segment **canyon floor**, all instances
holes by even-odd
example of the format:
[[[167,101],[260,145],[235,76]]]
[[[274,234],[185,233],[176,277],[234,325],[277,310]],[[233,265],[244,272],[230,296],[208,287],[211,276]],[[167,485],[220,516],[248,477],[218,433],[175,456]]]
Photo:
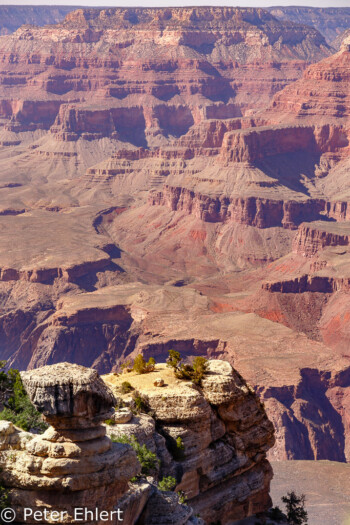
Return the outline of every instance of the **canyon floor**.
[[[190,358],[197,355],[228,360],[259,394],[276,429],[276,446],[268,453],[271,460],[326,460],[347,463],[350,458],[350,182],[350,41],[334,18],[326,39],[315,26],[324,27],[311,13],[315,28],[286,19],[283,13],[250,8],[202,8],[156,9],[76,9],[62,21],[45,27],[25,25],[0,39],[0,357],[21,371],[67,361],[109,373],[140,352],[162,362],[171,348]]]
[[[310,525],[348,525],[350,521],[350,486],[348,482],[350,478],[349,465],[326,461],[283,461],[281,462],[272,462],[274,476],[271,486],[271,494],[274,505],[284,507],[279,499],[290,491],[295,490],[297,494],[306,494],[306,507]]]

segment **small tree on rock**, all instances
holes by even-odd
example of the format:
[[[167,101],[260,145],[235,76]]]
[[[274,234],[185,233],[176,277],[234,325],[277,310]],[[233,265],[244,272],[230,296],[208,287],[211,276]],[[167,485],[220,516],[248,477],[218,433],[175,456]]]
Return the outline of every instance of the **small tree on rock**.
[[[133,369],[136,373],[141,374],[148,373],[154,371],[156,362],[154,358],[152,357],[151,356],[147,364],[142,354],[140,354],[136,356],[135,361],[134,359]]]
[[[201,384],[201,381],[208,369],[208,361],[205,357],[197,356],[193,361],[192,368],[193,366],[193,375],[192,379],[195,384]]]
[[[291,525],[303,525],[308,523],[308,514],[305,508],[305,504],[306,498],[304,494],[298,496],[294,491],[287,493],[287,496],[283,496],[281,499],[286,506],[287,518]]]
[[[182,362],[182,358],[179,352],[173,350],[169,350],[169,356],[166,361],[168,367],[172,368],[176,377],[179,379],[192,381],[195,384],[200,386],[202,380],[204,376],[208,370],[208,361],[206,358],[199,356],[195,357],[192,364]]]
[[[177,369],[179,365],[182,360],[182,358],[179,352],[173,350],[169,350],[169,356],[166,360],[166,366],[170,368]]]

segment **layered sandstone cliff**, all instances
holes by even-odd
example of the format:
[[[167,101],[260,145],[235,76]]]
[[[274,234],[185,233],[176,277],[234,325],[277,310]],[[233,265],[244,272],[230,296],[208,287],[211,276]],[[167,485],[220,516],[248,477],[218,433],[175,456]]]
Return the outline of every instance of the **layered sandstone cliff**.
[[[258,398],[227,362],[210,362],[210,371],[199,390],[190,383],[178,384],[169,370],[165,372],[171,384],[161,389],[154,387],[145,391],[153,417],[143,414],[135,415],[125,409],[114,412],[115,400],[112,393],[94,370],[66,363],[62,363],[22,374],[24,385],[33,403],[51,425],[43,435],[37,436],[21,431],[8,422],[3,422],[0,428],[2,481],[10,490],[11,505],[17,514],[16,523],[72,523],[78,520],[84,523],[118,523],[152,525],[166,525],[170,518],[175,524],[201,525],[219,520],[224,524],[268,509],[271,504],[268,490],[273,471],[266,459],[266,451],[274,444],[273,429]],[[107,427],[108,434],[132,436],[157,454],[161,461],[154,478],[129,480],[140,474],[140,465],[134,451],[129,445],[111,441],[106,434],[106,426],[100,424],[107,418],[113,418],[116,424]],[[177,490],[184,490],[190,505],[180,504],[175,493],[158,491],[155,480],[171,475],[177,479]],[[184,446],[183,456],[174,456],[173,441],[180,437]],[[105,381],[109,384],[116,376],[107,376]],[[131,380],[136,382],[145,376],[136,376]],[[202,516],[205,521],[194,516],[194,511]],[[148,381],[153,385],[156,373]],[[105,514],[96,516],[96,509]]]
[[[123,402],[128,403],[128,395],[120,395],[120,384],[127,379],[145,400],[153,416],[134,417],[128,422],[108,427],[108,433],[118,435],[136,435],[140,441],[156,451],[161,460],[160,477],[174,476],[177,481],[176,490],[184,491],[189,504],[208,524],[217,521],[227,524],[264,510],[270,506],[269,486],[272,473],[265,454],[274,442],[274,431],[258,399],[242,378],[227,362],[217,360],[209,362],[209,374],[203,379],[201,388],[196,388],[189,382],[178,381],[165,365],[157,365],[156,372],[143,376],[131,374],[119,376],[108,375],[103,378]],[[153,386],[160,377],[166,382],[164,387]],[[183,447],[179,449],[175,446],[180,439]]]
[[[130,486],[129,480],[140,473],[140,465],[133,449],[128,445],[112,442],[106,435],[106,428],[100,423],[113,415],[115,400],[112,394],[95,371],[67,363],[62,363],[49,367],[45,367],[22,375],[25,387],[33,403],[51,425],[43,435],[37,436],[21,431],[8,422],[3,422],[1,426],[2,470],[2,481],[10,490],[11,507],[16,513],[16,523],[73,523],[77,521],[90,524],[117,523],[122,521],[128,525],[133,525],[139,519],[145,505],[152,505],[152,501],[157,497],[163,511],[158,512],[159,524],[166,523],[170,509],[178,523],[200,525],[202,521],[194,517],[192,509],[180,504],[176,498],[169,501],[150,484],[145,482]],[[141,521],[144,525],[153,523],[147,516]]]
[[[331,222],[324,222],[315,222],[311,224],[303,224],[299,227],[298,232],[293,242],[293,248],[296,252],[308,257],[313,256],[314,255],[327,246],[348,246],[350,237],[349,223],[335,224]]]
[[[221,114],[221,118],[241,115],[253,102],[260,107],[270,99],[272,94],[299,77],[307,64],[328,56],[331,50],[318,32],[289,22],[281,22],[262,9],[218,8],[145,9],[81,9],[69,14],[64,22],[48,28],[22,27],[12,36],[0,40],[0,52],[4,68],[0,82],[0,117],[10,120],[8,130],[19,131],[51,128],[57,139],[75,141],[79,137],[91,139],[107,134],[141,144],[153,140],[156,135],[181,135],[195,122],[203,119],[203,113]]]
[[[293,120],[293,118],[304,119],[307,117],[309,122],[319,123],[323,121],[327,118],[327,122],[336,122],[336,119],[346,118],[349,114],[349,83],[348,85],[349,73],[348,65],[349,59],[349,44],[346,38],[342,44],[340,51],[334,55],[316,64],[309,67],[305,72],[302,79],[295,83],[292,87],[288,87],[280,93],[275,96],[273,104],[273,112],[278,113],[283,120]],[[346,122],[337,121],[339,126],[343,125],[346,131],[348,127]]]

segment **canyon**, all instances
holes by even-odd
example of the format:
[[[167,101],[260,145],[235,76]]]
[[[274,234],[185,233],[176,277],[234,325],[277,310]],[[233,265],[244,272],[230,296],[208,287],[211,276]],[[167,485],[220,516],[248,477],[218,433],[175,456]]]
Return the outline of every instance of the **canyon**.
[[[200,355],[229,362],[259,394],[276,429],[276,444],[267,455],[273,459],[350,461],[349,262],[349,213],[350,93],[349,88],[350,42],[346,37],[337,52],[317,29],[279,18],[259,8],[193,8],[157,9],[76,9],[55,25],[39,27],[25,25],[0,40],[0,358],[22,371],[66,361],[95,369],[102,374],[118,370],[121,364],[141,352],[162,362],[171,348],[190,358]]]

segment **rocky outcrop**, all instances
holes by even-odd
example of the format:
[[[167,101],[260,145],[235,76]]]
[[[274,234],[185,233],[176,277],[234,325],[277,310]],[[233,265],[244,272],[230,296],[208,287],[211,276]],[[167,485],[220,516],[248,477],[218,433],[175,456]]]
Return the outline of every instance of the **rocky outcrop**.
[[[297,117],[298,120],[308,118],[308,123],[318,124],[335,122],[342,123],[336,119],[348,117],[350,109],[349,84],[349,70],[348,66],[350,51],[346,38],[339,52],[324,60],[309,67],[304,73],[303,78],[276,95],[272,104],[271,115],[276,115],[278,119],[291,122]],[[344,122],[345,131],[347,129],[346,122]],[[346,146],[346,137],[344,141]]]
[[[345,133],[337,127],[327,125],[318,127],[305,125],[291,126],[278,126],[260,127],[252,129],[232,131],[231,133],[226,133],[222,144],[221,155],[226,161],[241,162],[248,162],[253,163],[266,158],[301,151],[306,151],[310,153],[316,153],[337,152],[348,145]]]
[[[105,429],[100,423],[112,413],[115,400],[95,371],[74,365],[62,363],[23,374],[22,379],[29,396],[35,406],[52,426],[41,436],[32,437],[11,461],[11,447],[9,447],[2,461],[4,484],[16,488],[12,496],[12,506],[16,510],[18,523],[36,523],[34,512],[45,509],[64,513],[64,522],[71,523],[75,521],[75,507],[82,507],[94,512],[98,500],[100,507],[109,512],[113,511],[117,500],[128,491],[128,480],[139,472],[139,465],[135,454],[127,445],[113,444],[105,435]],[[94,520],[85,516],[81,522],[86,523],[94,522],[103,523],[100,519]],[[26,508],[34,510],[32,516],[23,516]],[[42,517],[40,523],[46,520]]]
[[[255,162],[263,158],[279,154],[287,153],[305,149],[310,150],[314,149],[314,137],[312,127],[302,126],[297,127],[277,128],[271,127],[260,127],[257,129],[241,131],[234,131],[225,135],[222,146],[221,154],[225,160],[235,162]]]
[[[266,458],[266,452],[274,444],[273,429],[258,399],[242,378],[227,362],[217,360],[209,362],[209,373],[203,380],[201,388],[194,387],[191,383],[176,380],[172,372],[163,365],[157,365],[156,373],[152,373],[147,377],[127,373],[127,379],[140,393],[153,415],[135,416],[128,422],[108,427],[108,433],[118,435],[135,435],[139,441],[157,453],[161,460],[160,477],[173,476],[177,481],[176,490],[184,491],[190,505],[208,524],[219,521],[224,525],[258,512],[266,510],[270,504],[268,492],[272,472]],[[125,376],[108,375],[103,378],[124,403],[128,403],[128,395],[121,396],[119,387]],[[161,388],[154,387],[153,383],[158,376],[164,378],[165,386]]]
[[[345,31],[338,35],[336,39],[334,40],[332,44],[333,46],[336,50],[340,50],[341,49],[343,44],[350,36],[350,28],[346,28]]]
[[[311,257],[327,246],[348,246],[350,242],[350,230],[347,223],[343,223],[335,226],[331,223],[317,221],[310,224],[304,223],[299,226],[298,231],[293,241],[293,250],[297,253],[302,255],[305,257]]]
[[[339,201],[337,202],[327,202],[325,211],[328,218],[333,219],[338,222],[344,222],[350,220],[350,207],[348,202],[343,202]]]
[[[45,523],[49,522],[70,523],[79,522],[98,525],[107,522],[113,525],[122,521],[129,525],[134,525],[144,508],[152,507],[155,500],[161,501],[163,496],[147,482],[129,486],[129,480],[140,472],[140,465],[133,449],[128,445],[112,442],[106,435],[106,428],[101,423],[114,413],[115,398],[112,393],[94,370],[67,363],[61,363],[22,374],[22,380],[32,402],[51,426],[40,436],[21,431],[8,422],[3,422],[0,427],[1,462],[3,483],[10,488],[11,505],[16,513],[16,523]],[[203,522],[193,517],[192,509],[179,504],[175,494],[171,504],[172,514],[181,517],[177,523],[199,525]],[[159,525],[166,523],[170,504],[158,505]],[[142,523],[146,525],[153,523],[146,513]]]
[[[164,205],[175,211],[184,211],[206,222],[220,222],[231,221],[261,228],[266,228],[279,226],[288,229],[296,229],[302,221],[319,218],[325,204],[322,200],[310,199],[303,201],[279,201],[257,197],[226,197],[214,198],[204,195],[199,195],[185,188],[176,188],[166,185],[163,190],[151,194],[149,199],[150,205]]]
[[[262,283],[262,289],[266,290],[270,292],[291,293],[298,294],[308,292],[316,292],[330,294],[339,290],[348,291],[350,290],[350,278],[335,278],[323,276],[303,275],[301,277],[297,277],[293,279],[286,280],[275,282]]]
[[[322,459],[326,456],[331,460],[343,462],[349,462],[349,442],[348,438],[349,424],[346,414],[348,409],[350,372],[349,368],[341,373],[323,373],[315,369],[305,369],[301,371],[301,380],[297,388],[266,388],[262,387],[258,389],[259,394],[264,401],[269,416],[278,430],[276,437],[276,444],[270,455],[270,459],[298,459],[302,458],[313,459]],[[289,433],[289,439],[299,443],[297,448],[286,450],[283,441]]]
[[[272,504],[268,492],[273,471],[266,459],[266,452],[274,444],[273,429],[258,398],[227,362],[210,362],[210,371],[199,390],[190,383],[165,385],[158,394],[155,390],[144,392],[155,416],[143,415],[136,416],[124,409],[114,412],[115,399],[111,391],[94,370],[67,363],[61,363],[21,374],[23,383],[33,404],[51,426],[41,436],[21,431],[8,422],[2,422],[0,426],[2,481],[10,490],[11,505],[16,513],[16,523],[76,522],[100,524],[107,522],[113,525],[121,521],[129,525],[166,525],[171,517],[173,523],[185,525],[201,525],[219,520],[225,524],[267,509]],[[162,492],[144,478],[130,484],[129,479],[140,473],[140,465],[134,451],[129,445],[111,441],[106,434],[106,427],[109,434],[135,436],[138,441],[157,453],[162,461],[159,476],[175,476],[178,490],[184,490],[189,500],[189,505],[181,505],[174,492]],[[107,427],[101,424],[107,418],[114,418],[116,424]],[[180,438],[183,446],[176,456],[176,438]],[[204,520],[195,517],[194,512],[199,513]]]

